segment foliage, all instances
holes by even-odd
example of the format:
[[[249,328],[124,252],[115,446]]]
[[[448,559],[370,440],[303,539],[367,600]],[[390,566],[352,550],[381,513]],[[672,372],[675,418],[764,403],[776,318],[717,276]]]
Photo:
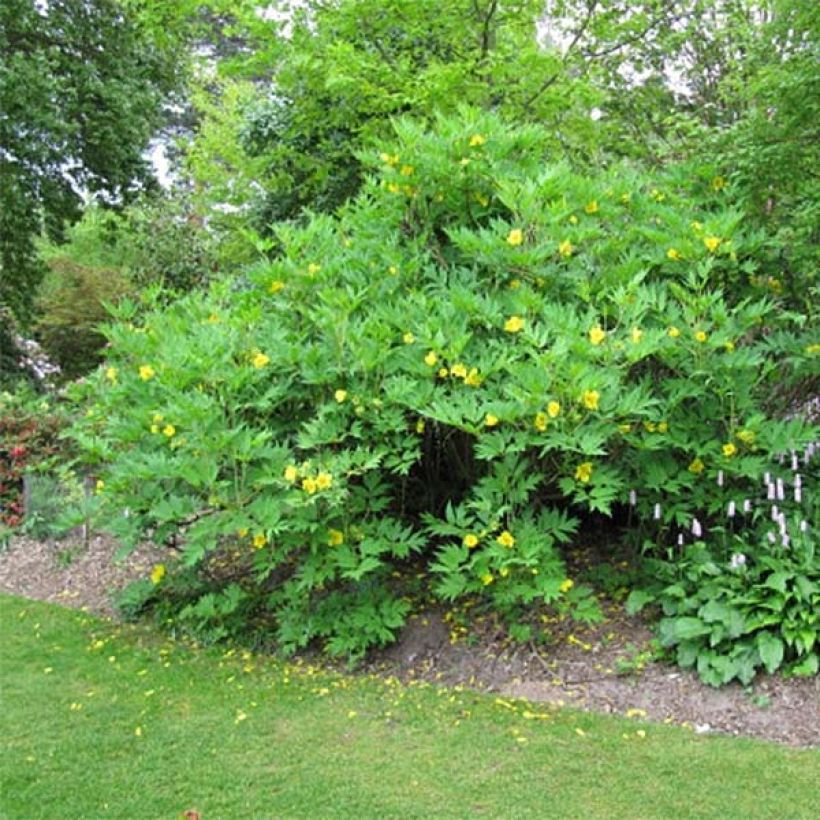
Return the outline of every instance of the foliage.
[[[66,415],[48,399],[21,391],[15,395],[5,392],[0,395],[0,524],[12,528],[20,527],[24,520],[23,478],[25,473],[33,470],[46,469],[54,464],[60,454],[66,455],[67,449],[60,441],[60,435],[67,423]]]
[[[151,178],[143,152],[161,117],[161,105],[177,82],[176,53],[158,46],[115,0],[93,0],[43,4],[27,0],[7,0],[0,9],[0,51],[5,55],[0,80],[0,218],[0,303],[9,305],[19,318],[29,317],[34,289],[42,273],[34,252],[34,240],[44,228],[54,238],[60,238],[64,221],[79,218],[82,191],[117,202],[130,198],[138,187],[149,184]]]
[[[374,171],[364,191],[337,219],[316,215],[306,226],[278,226],[278,255],[249,268],[244,283],[222,282],[141,317],[131,302],[119,307],[108,365],[89,385],[96,403],[74,435],[89,457],[104,464],[108,520],[129,545],[149,534],[158,544],[180,537],[181,569],[161,580],[180,618],[227,635],[239,628],[263,628],[266,612],[275,617],[279,642],[292,649],[320,638],[330,653],[355,655],[390,640],[408,611],[401,580],[420,571],[440,597],[478,599],[516,621],[533,602],[555,603],[574,593],[559,552],[588,512],[611,514],[634,500],[644,533],[663,551],[697,518],[708,531],[719,523],[724,498],[715,476],[739,488],[756,483],[774,454],[812,442],[816,432],[801,419],[780,420],[777,387],[804,379],[814,360],[798,318],[778,309],[776,298],[749,290],[760,242],[710,182],[686,175],[649,178],[627,168],[584,177],[548,160],[552,136],[539,127],[507,127],[496,117],[466,110],[457,118],[441,118],[434,132],[409,120],[396,124],[397,140],[361,157]],[[736,283],[737,300],[726,300],[715,284]]]

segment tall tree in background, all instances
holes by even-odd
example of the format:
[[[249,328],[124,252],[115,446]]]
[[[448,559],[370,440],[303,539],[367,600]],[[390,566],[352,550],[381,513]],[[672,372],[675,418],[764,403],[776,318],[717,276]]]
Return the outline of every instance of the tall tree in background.
[[[126,203],[135,193],[153,184],[153,175],[144,153],[161,120],[163,105],[179,81],[177,56],[171,39],[161,43],[123,4],[112,0],[5,0],[0,6],[0,304],[7,304],[20,319],[29,319],[41,271],[33,241],[43,231],[58,239],[66,222],[79,217],[84,192],[111,203]]]

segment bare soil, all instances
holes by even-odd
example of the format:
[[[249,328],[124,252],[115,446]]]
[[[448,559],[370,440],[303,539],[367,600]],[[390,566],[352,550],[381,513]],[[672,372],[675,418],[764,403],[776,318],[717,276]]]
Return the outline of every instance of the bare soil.
[[[718,733],[759,738],[799,747],[820,747],[820,677],[791,679],[761,674],[749,688],[736,684],[717,689],[705,685],[692,673],[651,660],[652,629],[641,617],[628,617],[619,603],[604,602],[605,622],[590,627],[557,618],[550,625],[550,644],[511,644],[490,620],[476,619],[465,626],[452,614],[435,607],[412,617],[397,643],[369,659],[369,669],[409,679],[421,678],[449,685],[462,684],[504,695],[633,718],[682,725],[698,733]],[[168,557],[155,547],[143,546],[119,563],[112,561],[118,545],[105,535],[94,535],[86,545],[78,538],[52,542],[17,537],[0,556],[0,591],[115,616],[111,596],[131,580],[149,575],[152,566]]]

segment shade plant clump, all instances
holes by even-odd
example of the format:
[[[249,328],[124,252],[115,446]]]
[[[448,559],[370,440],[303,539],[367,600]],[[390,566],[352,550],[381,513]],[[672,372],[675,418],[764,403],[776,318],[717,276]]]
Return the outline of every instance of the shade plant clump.
[[[361,193],[337,213],[274,226],[275,240],[240,279],[223,280],[168,305],[121,302],[108,329],[108,361],[87,383],[90,408],[72,435],[102,477],[101,514],[128,547],[147,537],[178,550],[178,562],[163,562],[129,596],[132,610],[154,601],[173,622],[210,636],[273,632],[279,645],[292,651],[318,641],[328,653],[356,657],[393,639],[411,608],[407,590],[420,586],[446,601],[469,600],[502,614],[523,638],[533,635],[528,615],[536,605],[570,604],[581,617],[596,614],[590,591],[569,578],[560,551],[590,515],[630,515],[648,555],[673,562],[680,543],[706,539],[725,583],[736,544],[721,531],[726,488],[756,488],[775,453],[807,448],[818,432],[806,419],[783,413],[790,387],[809,379],[817,357],[799,317],[779,309],[777,293],[758,286],[756,260],[763,238],[749,231],[710,169],[673,168],[654,178],[627,166],[585,176],[552,159],[550,135],[537,126],[509,126],[493,115],[466,109],[428,129],[408,120],[397,121],[395,139],[361,154],[370,175]],[[765,583],[781,558],[749,526],[744,551]],[[787,645],[784,660],[817,652],[806,642]],[[812,555],[803,574],[815,591],[819,566]]]

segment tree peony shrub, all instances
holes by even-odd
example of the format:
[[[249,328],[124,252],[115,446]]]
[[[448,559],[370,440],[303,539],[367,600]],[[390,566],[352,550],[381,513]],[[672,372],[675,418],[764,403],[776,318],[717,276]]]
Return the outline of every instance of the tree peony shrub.
[[[148,536],[160,544],[176,538],[181,562],[149,588],[182,620],[217,634],[274,623],[280,645],[296,649],[318,638],[330,653],[356,655],[391,640],[410,608],[406,594],[411,579],[446,600],[475,599],[518,621],[535,602],[584,601],[585,592],[567,578],[560,551],[591,511],[608,515],[634,502],[634,522],[663,555],[697,519],[708,536],[724,503],[723,486],[756,486],[775,451],[804,448],[817,434],[803,419],[777,420],[779,394],[805,377],[812,360],[794,318],[779,311],[775,295],[754,295],[755,254],[761,239],[743,234],[741,219],[706,182],[675,172],[654,180],[622,168],[589,179],[549,160],[547,134],[535,127],[509,127],[492,116],[466,111],[429,133],[407,120],[396,125],[396,140],[365,157],[373,172],[361,195],[338,214],[278,226],[275,254],[250,268],[242,280],[224,281],[164,308],[141,310],[126,302],[108,329],[109,359],[92,384],[93,406],[75,433],[91,459],[104,465],[106,519],[128,545]],[[736,283],[736,295],[721,292],[716,283]]]

